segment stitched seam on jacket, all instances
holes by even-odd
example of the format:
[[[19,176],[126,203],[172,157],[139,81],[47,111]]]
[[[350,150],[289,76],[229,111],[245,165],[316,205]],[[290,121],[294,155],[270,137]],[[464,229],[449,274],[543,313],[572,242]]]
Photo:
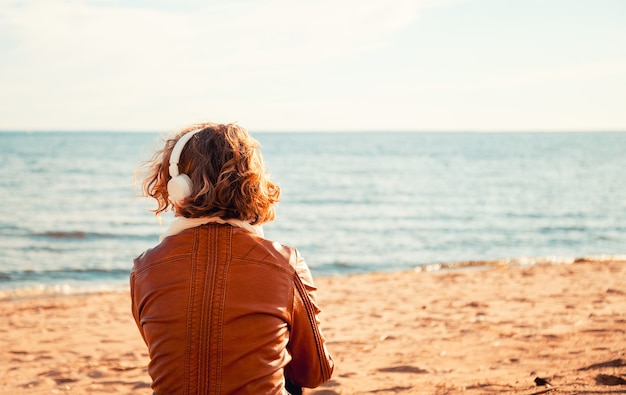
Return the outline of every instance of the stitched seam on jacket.
[[[148,265],[145,265],[138,269],[133,268],[132,272],[137,273],[138,275],[143,273],[145,271],[160,265],[168,263],[190,257],[191,254],[187,253],[183,254],[182,254],[171,256],[166,258],[155,262]]]
[[[293,275],[294,271],[293,267],[289,266],[288,268],[283,265],[277,264],[265,261],[238,258],[237,260],[242,263],[251,264],[269,267],[270,268],[284,273],[289,275],[289,276]]]
[[[326,356],[324,351],[322,338],[318,328],[315,316],[315,310],[309,298],[304,285],[296,270],[294,283],[296,283],[296,287],[304,304],[311,327],[313,329],[316,345],[316,350],[318,354],[318,360],[320,364],[320,368],[324,381],[330,380],[330,373],[328,365],[326,362]]]
[[[188,383],[184,387],[184,394],[189,395],[190,391],[190,381],[191,351],[192,344],[191,343],[193,329],[192,328],[192,322],[195,293],[196,269],[197,262],[196,253],[198,246],[198,233],[195,231],[193,241],[191,257],[190,258],[191,265],[190,266],[190,283],[188,300],[187,319],[187,333],[186,335],[187,341],[185,353],[184,376],[185,383]]]
[[[231,261],[232,241],[232,228],[226,230],[225,254],[224,259],[224,266],[222,271],[220,272],[221,276],[221,280],[219,304],[217,328],[219,328],[217,350],[218,354],[217,361],[218,372],[217,373],[218,392],[221,393],[222,372],[223,356],[223,341],[224,317],[227,281]]]
[[[201,338],[199,344],[199,358],[197,362],[203,368],[201,373],[198,377],[198,393],[214,393],[211,389],[212,379],[211,381],[210,376],[214,362],[211,358],[211,340],[214,336],[214,328],[212,324],[213,310],[215,295],[215,282],[218,269],[216,251],[218,228],[209,226],[207,229],[207,245],[205,246],[207,253],[207,260],[204,280],[202,284],[203,288],[201,329],[200,334]]]
[[[206,393],[221,393],[223,354],[223,317],[225,306],[226,285],[228,276],[227,274],[229,269],[232,232],[230,228],[222,228],[216,227],[214,231],[208,233],[212,235],[209,247],[211,253],[210,264],[214,269],[210,293],[211,297],[209,309],[208,321],[210,333],[208,337],[211,341],[206,345],[203,346],[208,354],[204,360],[206,368],[205,375],[205,383]],[[220,243],[223,243],[224,256],[220,255]],[[217,265],[223,258],[223,266]],[[226,240],[221,241],[225,234]]]

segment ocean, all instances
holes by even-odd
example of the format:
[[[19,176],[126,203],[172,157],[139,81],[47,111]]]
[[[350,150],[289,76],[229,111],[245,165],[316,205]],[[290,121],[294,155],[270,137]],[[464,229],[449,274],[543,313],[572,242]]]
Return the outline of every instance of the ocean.
[[[336,133],[250,133],[261,142],[264,159],[272,179],[283,188],[275,222],[264,225],[266,237],[298,248],[316,276],[437,267],[448,262],[495,261],[529,264],[543,260],[566,263],[582,257],[617,257],[626,255],[626,133],[394,133],[388,132]],[[150,211],[155,205],[141,196],[133,175],[138,165],[149,158],[164,136],[158,133],[82,132],[1,132],[0,141],[0,299],[23,294],[93,292],[126,288],[133,258],[156,243],[173,217],[165,214],[161,225]]]

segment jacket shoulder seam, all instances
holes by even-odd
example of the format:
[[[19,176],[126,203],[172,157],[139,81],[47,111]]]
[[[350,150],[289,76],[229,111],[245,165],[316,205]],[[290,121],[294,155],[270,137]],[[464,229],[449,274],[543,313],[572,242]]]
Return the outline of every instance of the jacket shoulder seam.
[[[181,254],[170,256],[166,258],[161,259],[146,265],[144,265],[137,269],[137,268],[133,269],[132,272],[139,274],[151,268],[159,266],[164,264],[173,262],[174,261],[181,260],[181,258],[185,258],[190,256],[192,254],[188,253],[184,253],[186,254]]]

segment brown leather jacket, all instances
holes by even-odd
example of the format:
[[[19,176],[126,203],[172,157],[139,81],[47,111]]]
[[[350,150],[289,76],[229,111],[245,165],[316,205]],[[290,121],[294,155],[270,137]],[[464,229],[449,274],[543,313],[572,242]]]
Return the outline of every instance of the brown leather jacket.
[[[209,224],[190,229],[166,238],[158,245],[135,259],[130,279],[133,316],[150,352],[149,373],[153,380],[152,387],[156,395],[193,394],[285,394],[285,379],[299,387],[316,387],[329,380],[333,370],[333,361],[326,349],[324,338],[319,328],[318,309],[315,303],[315,289],[309,269],[296,250],[259,237],[239,228],[228,225]]]

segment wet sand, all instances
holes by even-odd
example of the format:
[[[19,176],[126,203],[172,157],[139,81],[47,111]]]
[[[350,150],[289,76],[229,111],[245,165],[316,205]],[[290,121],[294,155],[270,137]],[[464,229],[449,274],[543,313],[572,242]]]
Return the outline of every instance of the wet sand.
[[[330,383],[305,393],[319,395],[342,394],[626,394],[626,261],[583,260],[570,264],[545,264],[528,267],[494,265],[489,268],[368,274],[343,277],[317,278],[319,304],[322,308],[323,329],[336,362],[335,373]],[[151,394],[147,352],[130,314],[128,293],[100,294],[30,298],[0,301],[0,394]],[[548,379],[550,385],[536,385],[535,378]]]

